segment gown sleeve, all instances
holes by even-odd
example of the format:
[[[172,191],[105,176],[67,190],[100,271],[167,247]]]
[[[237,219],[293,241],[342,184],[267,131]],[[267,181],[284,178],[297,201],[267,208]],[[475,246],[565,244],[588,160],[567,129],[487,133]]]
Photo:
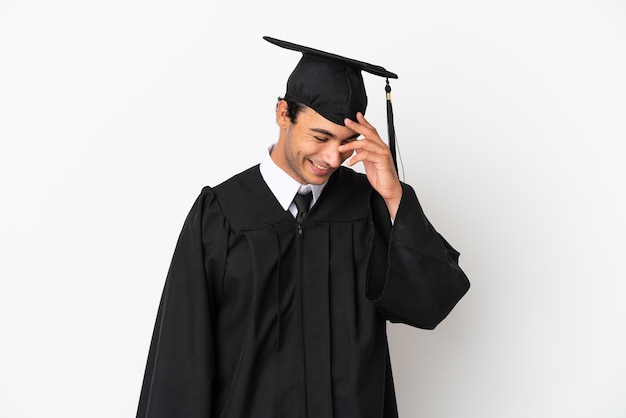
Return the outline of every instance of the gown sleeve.
[[[373,199],[372,206],[376,228],[383,242],[387,243],[386,274],[368,278],[368,296],[386,319],[425,329],[434,329],[448,314],[469,289],[469,280],[458,264],[459,253],[437,232],[425,216],[414,191],[409,185],[403,184],[403,196],[393,226],[390,225],[388,213],[381,198]],[[381,222],[381,213],[385,213],[387,222]]]
[[[137,417],[190,417],[211,417],[213,383],[215,369],[214,344],[214,329],[216,310],[216,298],[225,258],[226,225],[220,214],[211,189],[205,188],[195,202],[186,219],[178,240],[167,276],[158,311],[147,361],[137,413]]]

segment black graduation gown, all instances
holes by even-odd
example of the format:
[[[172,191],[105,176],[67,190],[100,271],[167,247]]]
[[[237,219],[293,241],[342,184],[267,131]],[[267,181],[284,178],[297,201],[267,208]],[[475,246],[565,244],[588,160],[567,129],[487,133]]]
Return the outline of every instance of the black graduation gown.
[[[372,189],[364,175],[343,167],[334,173],[300,229],[290,212],[284,211],[263,180],[257,165],[214,188],[204,187],[185,221],[170,267],[158,312],[139,403],[137,417],[286,418],[395,418],[397,413],[386,335],[386,319],[432,330],[448,313],[469,288],[469,282],[457,263],[459,255],[433,228],[424,215],[413,190],[403,183],[403,195],[393,228],[383,201]]]

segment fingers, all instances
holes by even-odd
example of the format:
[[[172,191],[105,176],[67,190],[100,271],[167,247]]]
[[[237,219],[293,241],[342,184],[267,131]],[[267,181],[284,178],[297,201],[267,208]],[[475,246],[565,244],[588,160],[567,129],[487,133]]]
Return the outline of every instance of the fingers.
[[[339,147],[339,152],[355,151],[358,153],[362,153],[366,151],[377,154],[390,154],[387,144],[381,139],[376,130],[363,116],[360,112],[357,115],[357,121],[353,121],[349,119],[345,118],[345,125],[362,136],[362,139],[361,139],[343,144]]]
[[[361,112],[358,112],[356,116],[357,120],[358,121],[354,121],[346,117],[344,121],[346,127],[347,127],[367,138],[373,139],[377,139],[382,142],[374,126],[372,125],[366,120]]]
[[[362,139],[352,141],[339,146],[339,151],[343,153],[349,151],[354,153],[347,162],[347,166],[353,166],[359,162],[363,163],[368,180],[372,186],[383,198],[387,204],[389,210],[393,218],[399,204],[399,199],[402,194],[402,189],[394,165],[390,149],[387,145],[380,137],[373,125],[368,122],[361,113],[357,113],[355,121],[345,118],[344,125],[360,135]]]
[[[393,166],[393,163],[390,150],[384,143],[363,138],[365,139],[350,142],[339,147],[339,152],[355,151],[351,157],[347,162],[348,166],[352,166],[359,162],[372,163],[379,167]]]
[[[376,130],[365,118],[363,114],[361,112],[357,112],[356,118],[357,116],[357,122],[362,125],[375,132]]]
[[[376,164],[378,164],[385,160],[379,154],[368,151],[357,150],[355,154],[345,163],[349,166],[353,166],[359,162],[370,162]]]
[[[389,148],[383,143],[378,141],[372,140],[366,137],[360,140],[356,140],[339,146],[339,152],[355,151],[359,153],[365,151],[369,151],[384,154],[390,154]]]

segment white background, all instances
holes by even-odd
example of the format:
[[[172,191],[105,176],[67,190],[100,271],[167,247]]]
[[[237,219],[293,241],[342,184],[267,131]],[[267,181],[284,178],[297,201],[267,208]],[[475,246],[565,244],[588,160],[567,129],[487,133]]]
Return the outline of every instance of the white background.
[[[266,146],[277,138],[273,106],[300,54],[275,47],[261,39],[268,35],[382,65],[401,76],[392,83],[397,134],[404,164],[404,179],[415,188],[432,223],[461,253],[461,264],[472,282],[472,289],[436,331],[426,331],[393,324],[389,330],[399,406],[402,418],[481,418],[626,417],[626,248],[624,143],[626,139],[626,4],[622,1],[404,1],[226,2],[192,1],[0,0],[0,417],[131,417],[135,414],[153,323],[170,258],[186,213],[203,185],[214,185],[258,161]],[[365,75],[370,98],[367,117],[385,134],[384,80]]]

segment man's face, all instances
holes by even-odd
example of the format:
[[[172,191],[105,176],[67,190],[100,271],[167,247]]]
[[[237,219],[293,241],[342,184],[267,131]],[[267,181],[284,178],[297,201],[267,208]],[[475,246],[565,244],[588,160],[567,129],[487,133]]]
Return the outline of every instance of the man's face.
[[[277,109],[277,120],[281,130],[279,141],[271,156],[278,165],[301,184],[324,184],[333,172],[350,156],[351,152],[340,153],[337,148],[342,144],[355,140],[360,135],[345,126],[336,124],[326,119],[308,107],[297,115],[297,121],[294,125],[286,115],[286,105],[281,102]]]

